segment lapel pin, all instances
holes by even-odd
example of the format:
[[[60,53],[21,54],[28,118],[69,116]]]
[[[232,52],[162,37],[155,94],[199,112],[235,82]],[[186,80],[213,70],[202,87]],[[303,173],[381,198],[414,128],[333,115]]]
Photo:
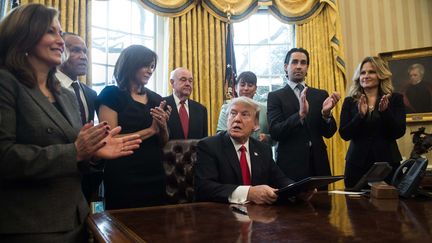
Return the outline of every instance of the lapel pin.
[[[258,153],[256,152],[253,153],[255,154],[253,155],[258,156]]]

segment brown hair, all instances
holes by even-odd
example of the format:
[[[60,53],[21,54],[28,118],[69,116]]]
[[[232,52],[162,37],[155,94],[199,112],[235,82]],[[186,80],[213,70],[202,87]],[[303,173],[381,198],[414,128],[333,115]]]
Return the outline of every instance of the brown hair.
[[[39,4],[26,4],[18,7],[12,10],[0,23],[0,67],[4,68],[13,73],[20,82],[29,87],[35,87],[37,83],[36,72],[25,56],[35,47],[51,26],[52,22],[58,15],[58,10]],[[55,79],[54,74],[56,70],[55,67],[49,71],[47,83],[48,88],[53,91],[58,90],[59,86],[59,82]]]
[[[115,65],[114,73],[114,77],[118,85],[119,89],[131,91],[129,89],[130,82],[134,79],[136,74],[139,69],[150,66],[154,62],[156,68],[157,60],[157,54],[148,48],[141,45],[131,45],[123,50],[120,55]]]

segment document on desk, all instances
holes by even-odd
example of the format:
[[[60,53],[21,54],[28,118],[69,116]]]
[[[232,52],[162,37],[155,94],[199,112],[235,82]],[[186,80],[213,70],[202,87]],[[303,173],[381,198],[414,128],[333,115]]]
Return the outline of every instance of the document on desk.
[[[359,192],[347,191],[336,190],[333,190],[328,192],[330,194],[337,194],[352,195],[362,195],[366,193],[367,192],[361,192],[363,191]]]
[[[299,193],[308,191],[333,183],[344,178],[344,176],[316,176],[314,177],[309,177],[289,185],[276,191],[276,194],[286,197],[291,197],[296,195]]]

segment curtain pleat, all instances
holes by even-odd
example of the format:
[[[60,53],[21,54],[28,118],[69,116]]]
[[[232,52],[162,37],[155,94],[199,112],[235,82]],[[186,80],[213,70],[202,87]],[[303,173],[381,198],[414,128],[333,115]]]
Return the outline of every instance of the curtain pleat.
[[[59,20],[61,25],[64,32],[69,32],[77,34],[81,36],[86,43],[89,50],[91,50],[91,25],[90,18],[91,14],[90,7],[91,5],[90,0],[27,0],[21,0],[21,5],[31,3],[37,3],[45,5],[51,7],[56,8],[59,12]],[[81,81],[87,83],[85,84],[91,85],[91,65],[89,65],[88,74],[84,77],[80,77]],[[91,52],[87,53],[89,60],[89,64],[91,63]]]
[[[334,10],[330,6],[326,6],[314,19],[305,24],[296,26],[296,46],[305,48],[309,51],[311,63],[310,64],[306,82],[311,86],[326,90],[330,93],[336,91],[340,93],[343,99],[345,96],[345,89],[346,85],[344,71],[338,63],[336,57],[341,55],[341,48],[336,49],[332,47],[330,40],[333,38],[332,29],[334,28],[331,21]],[[331,138],[326,140],[327,150],[333,175],[344,175],[345,156],[347,149],[347,144],[337,133]],[[342,99],[333,110],[334,117],[339,125],[340,119],[339,114],[341,113]],[[339,181],[335,186],[337,188],[343,188],[343,182]]]
[[[208,110],[209,129],[210,133],[214,133],[218,117],[220,108],[223,102],[223,94],[222,89],[224,80],[223,71],[225,64],[224,56],[225,30],[226,24],[208,13],[204,8],[198,6],[182,16],[169,19],[170,36],[169,59],[169,72],[178,67],[184,67],[188,69],[192,72],[194,79],[194,86],[191,98],[206,106]]]

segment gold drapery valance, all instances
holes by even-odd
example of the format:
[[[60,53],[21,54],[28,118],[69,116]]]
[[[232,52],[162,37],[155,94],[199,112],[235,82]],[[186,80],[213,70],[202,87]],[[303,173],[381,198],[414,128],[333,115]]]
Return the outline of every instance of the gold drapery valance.
[[[144,7],[148,9],[154,13],[161,16],[172,17],[177,17],[185,14],[188,12],[197,5],[199,1],[197,0],[172,0],[168,1],[164,0],[140,0]]]
[[[266,6],[269,12],[270,12],[283,22],[293,24],[299,24],[304,23],[315,17],[322,9],[327,4],[335,5],[335,0],[200,0],[174,0],[170,1],[160,0],[141,0],[141,3],[148,9],[156,14],[169,17],[177,17],[185,14],[198,5],[202,6],[204,8],[215,17],[222,21],[227,22],[228,20],[228,14],[233,22],[237,22],[242,21],[255,12],[262,6]]]

